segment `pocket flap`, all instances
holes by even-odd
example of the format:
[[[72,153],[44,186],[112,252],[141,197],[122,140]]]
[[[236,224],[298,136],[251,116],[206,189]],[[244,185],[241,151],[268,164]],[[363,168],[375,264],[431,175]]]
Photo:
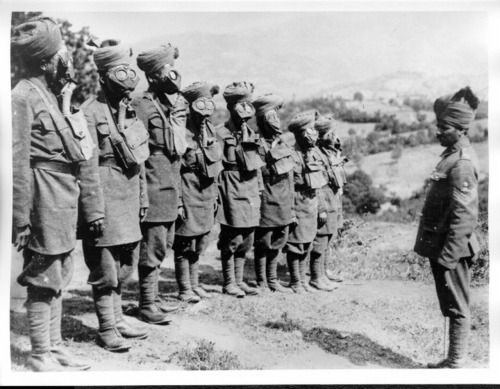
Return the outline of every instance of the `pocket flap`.
[[[153,116],[149,118],[149,122],[151,126],[151,127],[164,129],[162,128],[164,127],[164,123],[161,117],[159,116]]]
[[[218,141],[214,140],[211,144],[206,146],[207,147],[203,147],[203,152],[207,160],[212,163],[219,161],[222,159],[222,150]]]
[[[110,130],[109,126],[107,122],[101,122],[96,124],[98,125],[96,126],[97,130],[100,134],[105,136],[110,134]]]
[[[283,144],[279,144],[275,147],[270,149],[269,153],[274,160],[278,160],[292,155],[290,149]]]
[[[142,123],[136,117],[127,127],[123,132],[123,134],[126,139],[128,146],[132,149],[136,149],[149,140],[149,134],[144,127]]]

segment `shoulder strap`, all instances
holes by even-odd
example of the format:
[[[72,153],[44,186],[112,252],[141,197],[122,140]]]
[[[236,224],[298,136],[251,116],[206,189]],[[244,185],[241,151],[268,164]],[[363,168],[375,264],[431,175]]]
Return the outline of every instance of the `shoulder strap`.
[[[465,147],[460,150],[460,154],[459,158],[463,160],[471,160],[471,154],[469,150],[469,147]]]
[[[110,135],[113,141],[113,143],[116,143],[116,141],[122,141],[123,138],[119,131],[114,118],[112,114],[111,109],[109,106],[109,104],[106,99],[106,104],[102,104],[102,108],[105,114],[107,122],[108,122],[110,130]]]
[[[167,125],[169,122],[163,110],[159,105],[155,98],[149,93],[147,93],[148,98],[149,98],[162,118],[162,119]]]
[[[53,105],[50,101],[48,97],[36,83],[30,80],[27,81],[33,86],[40,96],[49,111],[49,113],[55,124],[58,131],[63,128],[67,127],[67,125],[62,114],[63,113],[57,113]]]
[[[147,92],[147,95],[160,115],[164,123],[164,130],[163,130],[165,145],[169,152],[174,149],[172,148],[174,147],[173,130],[172,126],[170,124],[170,132],[169,130],[169,126],[168,126],[170,123],[163,110],[160,106],[156,100],[151,94]]]

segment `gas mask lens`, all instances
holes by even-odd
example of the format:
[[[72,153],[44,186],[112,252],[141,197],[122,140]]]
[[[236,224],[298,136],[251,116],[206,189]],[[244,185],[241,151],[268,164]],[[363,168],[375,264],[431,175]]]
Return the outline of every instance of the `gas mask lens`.
[[[237,103],[235,106],[235,110],[238,115],[241,119],[248,119],[252,117],[255,113],[255,109],[251,103],[247,102],[240,102],[242,103]]]
[[[199,98],[193,102],[192,106],[193,110],[203,116],[209,117],[208,116],[212,115],[215,109],[215,104],[211,99],[204,97],[200,98]]]
[[[133,80],[137,77],[137,76],[136,72],[132,69],[122,67],[115,69],[115,76],[118,81],[124,81],[128,79]]]

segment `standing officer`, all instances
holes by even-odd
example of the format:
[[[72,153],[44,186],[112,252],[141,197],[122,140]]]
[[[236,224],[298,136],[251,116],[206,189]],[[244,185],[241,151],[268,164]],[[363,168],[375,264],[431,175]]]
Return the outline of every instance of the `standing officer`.
[[[292,155],[296,163],[294,170],[294,206],[297,222],[291,226],[288,240],[286,245],[287,259],[290,275],[290,286],[295,293],[303,293],[313,290],[306,281],[306,259],[311,249],[318,227],[324,225],[328,219],[323,198],[319,194],[319,190],[325,186],[327,182],[324,176],[325,167],[319,149],[315,146],[318,138],[318,134],[315,128],[315,122],[318,112],[299,114],[292,119],[288,128],[295,136],[297,146]]]
[[[175,271],[181,300],[190,301],[198,301],[202,298],[209,298],[209,294],[199,285],[198,276],[199,257],[206,249],[208,245],[210,232],[214,225],[214,215],[218,193],[217,179],[221,169],[222,150],[218,141],[215,137],[215,129],[209,119],[215,110],[215,106],[212,97],[219,92],[219,87],[205,82],[196,82],[183,90],[182,94],[189,104],[190,112],[187,124],[187,150],[182,159],[181,174],[181,188],[183,208],[182,217],[177,219],[176,228],[176,235],[173,248],[175,253]]]
[[[141,239],[140,218],[144,217],[148,206],[145,179],[141,177],[142,163],[148,154],[147,144],[148,134],[130,106],[129,93],[134,90],[139,80],[138,76],[130,67],[130,49],[123,47],[116,39],[103,42],[95,51],[93,56],[100,78],[101,89],[97,96],[90,97],[82,106],[91,133],[99,147],[99,153],[91,159],[98,170],[105,206],[106,220],[102,234],[87,228],[81,231],[84,259],[90,271],[88,283],[92,285],[95,308],[99,323],[97,343],[107,350],[115,352],[128,350],[131,346],[124,338],[144,338],[148,335],[144,329],[134,328],[125,321],[122,314],[121,286],[131,275],[139,257],[139,243]],[[94,192],[85,193],[87,198],[97,197]]]
[[[29,333],[32,350],[27,365],[32,371],[63,371],[63,366],[82,370],[90,368],[90,362],[73,358],[62,346],[61,330],[62,290],[70,282],[73,272],[73,259],[71,254],[76,242],[77,207],[80,190],[77,178],[78,167],[91,156],[92,152],[79,157],[79,141],[72,136],[73,131],[87,132],[84,120],[79,128],[71,126],[69,106],[71,95],[72,59],[65,46],[58,26],[54,20],[40,16],[16,27],[11,42],[12,54],[21,57],[26,75],[12,91],[13,181],[13,234],[14,246],[23,251],[24,263],[23,271],[17,279],[20,284],[27,287],[27,312]],[[104,206],[102,202],[87,203],[83,219],[94,228],[101,229],[104,215]],[[94,174],[87,178],[90,184],[95,186]],[[62,99],[67,103],[66,109],[62,109]]]
[[[282,97],[272,94],[267,94],[255,99],[252,103],[256,110],[257,125],[261,136],[261,145],[259,152],[266,165],[262,167],[262,173],[264,188],[261,198],[260,223],[255,232],[255,241],[254,260],[258,289],[282,292],[290,291],[281,285],[277,277],[277,267],[279,253],[284,247],[288,238],[288,232],[289,226],[295,218],[293,207],[294,202],[293,171],[295,163],[292,157],[292,151],[281,138],[280,120],[278,112],[283,103]]]
[[[170,306],[158,296],[159,268],[167,253],[172,247],[175,234],[175,220],[183,211],[180,187],[180,176],[181,158],[186,149],[185,132],[187,103],[180,93],[181,77],[174,67],[174,60],[179,57],[178,49],[169,44],[165,44],[142,52],[137,57],[137,66],[145,72],[149,87],[143,95],[132,102],[139,117],[150,134],[149,145],[151,154],[145,165],[150,208],[142,226],[143,239],[138,270],[140,294],[140,319],[151,324],[162,324],[171,319],[165,313],[177,309],[180,305]],[[197,296],[183,301],[195,302]]]
[[[449,348],[447,358],[437,363],[429,363],[428,368],[459,368],[463,366],[467,351],[467,345],[470,326],[470,266],[476,260],[479,247],[474,231],[478,221],[478,162],[467,135],[468,129],[474,117],[479,101],[468,86],[453,95],[442,96],[435,101],[434,106],[438,129],[437,137],[441,145],[446,148],[441,156],[441,160],[431,175],[414,250],[418,254],[429,258],[435,282],[440,307],[443,315],[450,318],[449,337]]]
[[[318,132],[318,148],[326,170],[324,172],[327,183],[319,190],[325,204],[327,215],[327,221],[322,226],[318,226],[318,230],[314,239],[310,256],[310,270],[311,274],[310,285],[319,290],[332,291],[336,288],[325,275],[325,265],[329,246],[332,238],[337,236],[341,214],[341,188],[344,184],[342,174],[338,171],[337,158],[337,152],[335,146],[337,138],[333,128],[334,124],[333,118],[322,116],[315,121],[315,128]]]
[[[252,129],[247,125],[247,121],[254,116],[255,110],[251,102],[251,95],[253,91],[253,84],[246,82],[235,82],[225,88],[223,95],[230,113],[230,119],[216,128],[217,136],[223,148],[223,165],[224,169],[219,176],[219,198],[221,203],[217,215],[217,219],[221,224],[218,247],[221,251],[221,258],[224,282],[223,293],[240,297],[247,295],[255,295],[259,293],[258,289],[252,288],[243,281],[245,257],[253,245],[255,227],[259,225],[260,213],[260,193],[262,185],[262,178],[260,168],[264,165],[258,153],[259,139]]]

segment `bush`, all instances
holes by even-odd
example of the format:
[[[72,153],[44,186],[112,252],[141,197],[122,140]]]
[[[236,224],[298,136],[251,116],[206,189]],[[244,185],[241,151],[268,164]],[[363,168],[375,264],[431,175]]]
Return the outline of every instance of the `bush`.
[[[373,182],[369,175],[358,168],[353,174],[347,176],[347,182],[349,183],[344,186],[344,196],[343,203],[345,213],[352,213],[353,209],[357,214],[375,213],[379,210],[381,205],[386,199],[382,190],[373,186]]]

